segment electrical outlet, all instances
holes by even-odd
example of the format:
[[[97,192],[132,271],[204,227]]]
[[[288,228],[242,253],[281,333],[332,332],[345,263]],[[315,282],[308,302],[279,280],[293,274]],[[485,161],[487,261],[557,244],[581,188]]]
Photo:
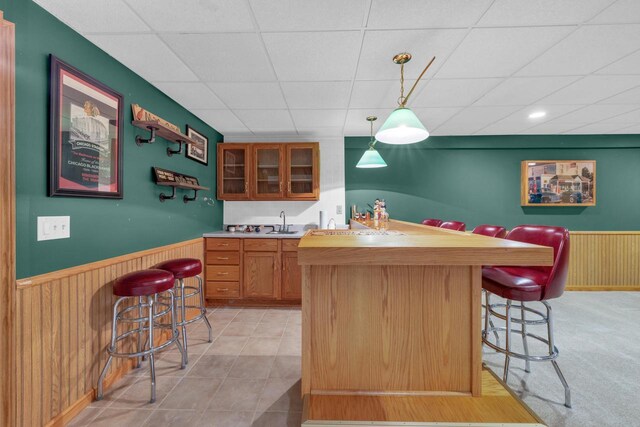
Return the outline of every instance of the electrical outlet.
[[[343,206],[341,205],[337,205],[336,208],[336,214],[339,215],[343,214]]]
[[[37,217],[37,240],[40,241],[49,240],[70,238],[70,216],[54,216],[50,217]]]

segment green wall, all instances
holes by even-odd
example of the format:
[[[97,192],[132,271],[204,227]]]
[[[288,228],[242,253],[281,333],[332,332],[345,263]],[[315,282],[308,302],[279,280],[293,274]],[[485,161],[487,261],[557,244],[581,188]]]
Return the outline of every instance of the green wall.
[[[0,8],[8,19],[16,24],[16,168],[17,236],[17,277],[21,278],[198,237],[204,232],[222,228],[222,201],[211,208],[200,201],[185,204],[178,199],[161,203],[157,197],[168,187],[158,187],[152,182],[151,167],[156,166],[199,177],[201,184],[212,189],[200,194],[215,198],[215,165],[216,141],[223,141],[221,135],[147,82],[29,0],[0,0]],[[124,95],[124,126],[123,157],[124,199],[119,200],[47,197],[48,98],[49,58],[50,52]],[[168,157],[165,151],[169,143],[161,139],[149,146],[137,147],[134,140],[139,130],[131,125],[131,103],[137,103],[182,128],[188,124],[209,137],[209,167],[181,156]],[[37,242],[36,235],[37,216],[71,215],[71,239]],[[178,198],[186,193],[178,189]]]
[[[391,218],[417,222],[427,217],[464,221],[469,229],[481,223],[499,224],[510,227],[520,224],[548,224],[564,226],[572,230],[640,230],[640,135],[573,135],[569,136],[489,136],[467,137],[430,137],[427,141],[408,146],[394,146],[378,143],[376,147],[389,166],[381,169],[359,169],[355,167],[369,141],[368,137],[345,137],[345,179],[347,208],[356,203],[361,211],[377,197],[386,199]],[[596,159],[597,185],[597,205],[593,207],[520,207],[520,161],[525,160],[542,160],[547,159]]]

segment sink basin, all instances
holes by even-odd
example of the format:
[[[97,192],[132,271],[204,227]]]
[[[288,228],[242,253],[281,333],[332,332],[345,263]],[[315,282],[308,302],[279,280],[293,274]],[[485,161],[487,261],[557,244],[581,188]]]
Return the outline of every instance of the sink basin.
[[[296,231],[274,231],[276,230],[268,232],[266,233],[269,234],[280,234],[287,235],[299,233]]]

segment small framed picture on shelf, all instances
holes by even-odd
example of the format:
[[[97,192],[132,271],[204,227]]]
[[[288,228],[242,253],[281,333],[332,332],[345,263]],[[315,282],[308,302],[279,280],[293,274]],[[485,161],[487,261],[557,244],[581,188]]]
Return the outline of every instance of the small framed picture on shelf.
[[[201,163],[208,166],[208,138],[188,125],[187,125],[186,129],[187,129],[186,135],[190,138],[202,144],[202,148],[197,147],[187,143],[186,157]]]
[[[123,199],[122,171],[123,107],[123,96],[97,80],[55,57],[50,55],[50,99],[49,196],[66,196]]]

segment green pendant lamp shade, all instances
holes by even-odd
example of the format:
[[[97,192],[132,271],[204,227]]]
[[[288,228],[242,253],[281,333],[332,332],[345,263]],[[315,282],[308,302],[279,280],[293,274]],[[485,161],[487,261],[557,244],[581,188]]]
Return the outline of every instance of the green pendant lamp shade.
[[[399,145],[416,143],[424,140],[429,137],[429,133],[414,113],[409,108],[401,107],[393,111],[376,134],[376,139],[383,143]]]
[[[378,152],[372,145],[368,150],[366,150],[359,161],[356,166],[358,168],[380,168],[388,166],[386,163]]]
[[[361,158],[355,167],[359,168],[380,168],[388,166],[386,163],[378,152],[374,147],[377,141],[373,138],[373,122],[378,118],[375,116],[369,116],[365,119],[370,122],[371,130],[370,134],[371,138],[369,145],[369,149],[365,151]]]

